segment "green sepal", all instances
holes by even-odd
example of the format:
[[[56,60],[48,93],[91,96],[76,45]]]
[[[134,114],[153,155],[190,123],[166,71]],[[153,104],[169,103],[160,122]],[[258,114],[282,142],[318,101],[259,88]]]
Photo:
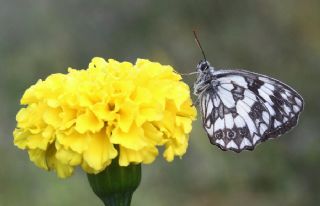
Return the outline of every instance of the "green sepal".
[[[118,162],[118,158],[115,158],[109,166],[103,171],[97,174],[87,174],[88,179],[91,187],[96,195],[104,202],[105,206],[130,206],[131,201],[133,193],[137,188],[141,180],[141,164],[131,164],[125,167],[121,167]]]

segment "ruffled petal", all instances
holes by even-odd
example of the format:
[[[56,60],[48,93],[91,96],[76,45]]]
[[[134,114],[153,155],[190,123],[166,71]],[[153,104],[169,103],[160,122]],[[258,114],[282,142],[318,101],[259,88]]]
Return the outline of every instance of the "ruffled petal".
[[[106,134],[105,131],[101,131],[101,132],[93,134],[90,135],[90,141],[89,141],[87,150],[83,153],[83,158],[87,165],[92,168],[96,171],[100,171],[104,169],[106,166],[110,164],[112,159],[116,157],[118,153],[114,146],[110,143],[109,138],[106,138]]]

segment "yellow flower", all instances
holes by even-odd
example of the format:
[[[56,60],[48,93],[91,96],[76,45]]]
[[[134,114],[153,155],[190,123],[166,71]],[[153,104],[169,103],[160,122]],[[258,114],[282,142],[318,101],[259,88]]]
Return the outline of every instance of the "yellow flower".
[[[119,166],[127,166],[131,163],[150,163],[154,161],[159,152],[158,147],[164,146],[164,158],[168,161],[172,161],[175,156],[182,156],[186,151],[188,144],[188,135],[191,130],[191,125],[196,115],[196,111],[192,104],[189,87],[181,81],[181,76],[175,72],[171,66],[166,66],[146,60],[138,59],[135,66],[128,62],[120,62],[110,59],[106,61],[102,58],[95,57],[91,62],[87,70],[75,70],[69,67],[68,74],[52,74],[45,81],[40,80],[34,85],[26,90],[20,103],[27,106],[19,111],[16,117],[18,125],[14,131],[14,144],[21,149],[27,149],[30,159],[38,166],[47,170],[55,170],[60,178],[68,177],[73,173],[74,167],[79,165],[88,173],[98,173],[105,169],[115,157],[119,157]]]

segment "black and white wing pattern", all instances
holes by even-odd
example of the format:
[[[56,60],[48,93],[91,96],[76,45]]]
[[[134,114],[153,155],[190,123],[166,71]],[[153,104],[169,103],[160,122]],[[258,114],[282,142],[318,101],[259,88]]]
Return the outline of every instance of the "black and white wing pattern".
[[[212,67],[204,69],[203,65],[197,66],[201,73],[195,85],[195,92],[199,97],[200,106],[202,115],[203,125],[212,144],[216,145],[223,150],[231,150],[236,152],[240,152],[244,150],[253,150],[257,144],[270,138],[274,138],[288,131],[297,124],[298,117],[303,108],[303,99],[297,92],[287,85],[277,80],[264,75],[254,73],[242,70],[224,70],[214,71]]]

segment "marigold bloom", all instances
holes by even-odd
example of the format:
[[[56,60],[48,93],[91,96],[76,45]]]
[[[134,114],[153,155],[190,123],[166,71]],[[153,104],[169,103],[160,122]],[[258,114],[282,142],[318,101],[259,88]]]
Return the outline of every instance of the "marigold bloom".
[[[135,66],[128,62],[120,62],[110,59],[106,61],[102,58],[92,58],[88,69],[82,70],[68,69],[68,74],[52,74],[43,81],[41,80],[26,90],[20,103],[27,106],[19,111],[16,117],[18,125],[14,131],[14,144],[21,149],[28,150],[30,160],[43,169],[56,171],[59,177],[67,177],[71,175],[75,166],[80,165],[88,173],[98,173],[106,168],[115,157],[119,156],[119,166],[126,166],[132,163],[143,163],[147,164],[153,162],[157,155],[159,146],[164,146],[164,158],[168,161],[172,161],[175,156],[182,156],[186,151],[188,144],[188,135],[192,128],[191,124],[196,115],[196,111],[192,104],[189,87],[181,81],[181,76],[175,72],[171,66],[166,66],[146,60],[138,59]]]

